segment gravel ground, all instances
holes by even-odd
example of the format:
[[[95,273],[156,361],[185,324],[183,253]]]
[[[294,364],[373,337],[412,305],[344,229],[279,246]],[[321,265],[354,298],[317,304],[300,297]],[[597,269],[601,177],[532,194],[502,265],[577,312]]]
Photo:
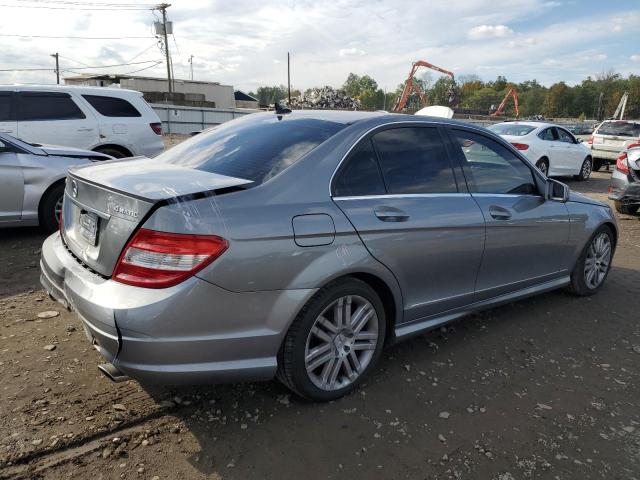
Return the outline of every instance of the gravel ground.
[[[43,235],[36,229],[3,230],[0,234],[0,373],[1,377],[0,478],[172,479],[177,478],[240,479],[332,478],[421,479],[638,479],[640,472],[640,219],[619,215],[620,238],[613,269],[603,290],[592,298],[577,298],[559,290],[467,318],[389,349],[365,387],[343,399],[325,405],[300,402],[277,382],[172,389],[143,387],[134,381],[112,384],[95,369],[101,359],[86,340],[78,319],[47,298],[38,283],[38,261]],[[588,183],[571,182],[572,188],[605,200],[609,174],[597,172]]]

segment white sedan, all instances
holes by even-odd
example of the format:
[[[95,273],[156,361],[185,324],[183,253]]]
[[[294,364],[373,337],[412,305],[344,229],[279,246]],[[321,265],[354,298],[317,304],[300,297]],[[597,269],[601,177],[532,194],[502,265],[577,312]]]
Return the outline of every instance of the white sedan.
[[[523,153],[539,170],[547,176],[572,176],[580,180],[586,180],[590,177],[592,170],[592,163],[591,150],[566,129],[558,125],[548,123],[516,121],[517,122],[507,122],[491,125],[488,129],[502,137]]]

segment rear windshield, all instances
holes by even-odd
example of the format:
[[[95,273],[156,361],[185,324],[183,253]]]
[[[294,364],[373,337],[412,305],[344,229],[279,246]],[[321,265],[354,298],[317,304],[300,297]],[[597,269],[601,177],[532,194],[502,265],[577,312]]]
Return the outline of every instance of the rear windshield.
[[[345,124],[304,117],[288,116],[278,116],[272,112],[262,114],[251,114],[239,119],[225,123],[209,131],[201,133],[158,156],[156,160],[208,172],[250,180],[258,185],[274,177],[296,162],[306,154],[345,127]]]
[[[520,136],[526,135],[535,129],[536,127],[528,125],[523,125],[500,123],[502,124],[497,124],[491,125],[488,129],[499,135]]]
[[[606,135],[630,137],[640,137],[640,123],[632,122],[619,121],[615,122],[604,122],[598,129],[596,133],[600,135]]]

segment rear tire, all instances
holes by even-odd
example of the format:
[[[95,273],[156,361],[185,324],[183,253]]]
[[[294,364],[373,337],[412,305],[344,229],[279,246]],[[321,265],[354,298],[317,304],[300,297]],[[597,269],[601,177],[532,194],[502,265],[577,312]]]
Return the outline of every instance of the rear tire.
[[[628,215],[635,215],[638,210],[640,207],[637,205],[630,205],[615,201],[615,208],[618,213]]]
[[[367,284],[359,280],[351,278],[332,283],[318,291],[303,308],[294,321],[286,335],[278,355],[278,379],[301,397],[314,401],[328,401],[340,398],[356,388],[372,370],[381,355],[386,333],[386,323],[384,307],[377,293]]]
[[[42,198],[39,207],[38,217],[40,227],[48,233],[52,233],[59,228],[59,217],[61,210],[65,186],[62,182],[61,184],[56,185],[47,191]]]
[[[594,171],[599,171],[603,165],[603,161],[600,159],[596,159],[598,158],[594,159],[593,160],[592,170]]]
[[[575,179],[581,181],[585,181],[589,179],[592,171],[593,164],[591,157],[587,157],[582,164],[581,169],[579,174],[574,176]]]
[[[544,157],[539,160],[538,161],[535,166],[542,172],[545,177],[549,176],[548,175],[549,169],[549,160],[545,157]]]
[[[586,244],[574,267],[571,277],[571,282],[569,288],[570,292],[578,296],[589,296],[595,294],[603,285],[610,270],[614,251],[614,237],[611,228],[607,226],[601,226],[594,233]]]

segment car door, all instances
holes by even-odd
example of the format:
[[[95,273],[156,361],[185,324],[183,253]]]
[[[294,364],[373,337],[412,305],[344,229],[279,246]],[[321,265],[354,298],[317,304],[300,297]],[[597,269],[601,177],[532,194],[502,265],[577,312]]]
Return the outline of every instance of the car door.
[[[440,131],[437,127],[405,126],[385,129],[365,138],[356,146],[339,171],[334,182],[333,199],[351,221],[370,253],[395,274],[402,291],[405,323],[420,319],[471,303],[473,299],[475,279],[480,264],[484,243],[485,228],[482,213],[464,186],[459,190],[451,161]],[[458,170],[458,176],[462,181],[462,173]]]
[[[563,170],[562,164],[563,160],[563,152],[564,146],[558,141],[559,139],[557,131],[554,127],[548,127],[538,134],[539,138],[542,140],[543,150],[543,154],[549,159],[549,176],[554,175],[561,175]]]
[[[476,301],[484,300],[551,280],[565,274],[560,271],[563,260],[569,255],[569,213],[564,203],[544,199],[544,181],[533,171],[533,167],[497,141],[481,134],[464,129],[452,128],[450,134],[472,196],[482,210],[486,224],[486,239],[484,253],[476,284]],[[481,148],[471,149],[468,145],[481,146],[482,155],[476,154]]]
[[[0,133],[5,133],[16,136],[17,124],[12,103],[13,103],[13,92],[7,91],[0,91]]]
[[[41,144],[50,144],[89,149],[98,143],[98,134],[97,123],[93,114],[86,106],[79,106],[68,93],[60,92],[23,91],[18,93],[16,108],[18,119],[18,133],[17,137],[26,142]]]
[[[23,172],[19,157],[10,145],[6,144],[0,140],[0,222],[5,221],[13,221],[21,219],[24,197],[24,187]]]
[[[576,141],[574,136],[569,132],[562,128],[556,127],[559,139],[559,142],[562,146],[564,154],[563,155],[562,166],[565,174],[572,175],[579,173],[580,170],[585,157],[584,153],[578,142]]]

